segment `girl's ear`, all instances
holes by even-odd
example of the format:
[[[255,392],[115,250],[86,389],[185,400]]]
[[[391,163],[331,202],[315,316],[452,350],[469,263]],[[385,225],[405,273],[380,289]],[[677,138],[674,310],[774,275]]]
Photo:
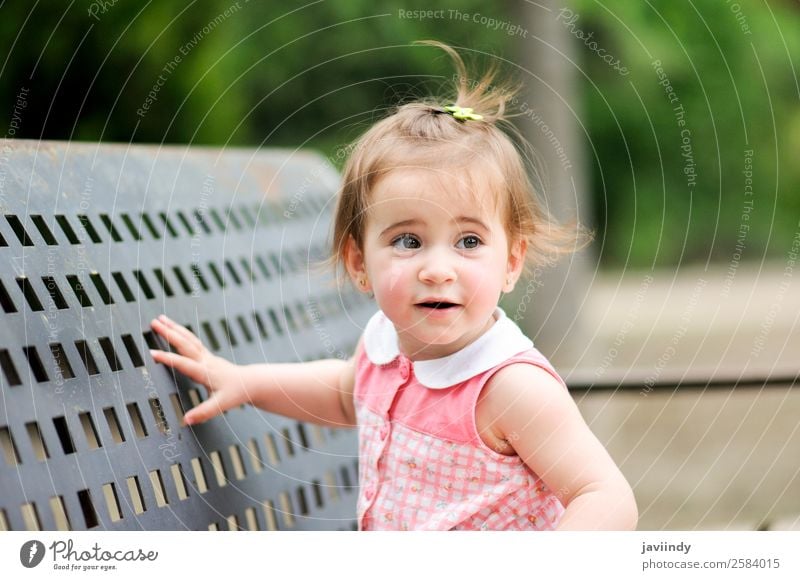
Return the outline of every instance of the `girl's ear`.
[[[349,236],[345,245],[344,256],[344,261],[347,272],[356,288],[361,291],[366,292],[371,292],[371,285],[367,273],[366,266],[363,254],[357,243],[352,236]]]
[[[503,293],[509,293],[514,289],[515,285],[522,273],[524,267],[527,250],[527,239],[521,238],[511,243],[508,259],[506,278],[503,288]]]

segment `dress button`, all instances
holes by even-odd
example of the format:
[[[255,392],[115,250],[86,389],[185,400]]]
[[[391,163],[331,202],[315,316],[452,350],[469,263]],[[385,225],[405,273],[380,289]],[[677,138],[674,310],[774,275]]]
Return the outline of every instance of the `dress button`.
[[[399,369],[401,377],[404,381],[408,379],[409,375],[409,362],[407,359],[403,358],[400,363],[400,367]]]

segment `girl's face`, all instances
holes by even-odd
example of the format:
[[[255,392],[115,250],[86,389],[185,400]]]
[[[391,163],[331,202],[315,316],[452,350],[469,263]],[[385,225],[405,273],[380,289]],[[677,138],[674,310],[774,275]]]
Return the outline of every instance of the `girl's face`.
[[[493,313],[501,293],[512,290],[521,272],[526,248],[523,241],[510,244],[500,213],[500,204],[495,204],[486,180],[470,179],[427,169],[402,169],[392,171],[378,181],[371,194],[371,204],[367,211],[363,253],[350,238],[346,254],[347,269],[356,286],[363,291],[372,291],[380,308],[393,323],[398,333],[400,351],[414,360],[437,358],[456,352],[477,338],[491,326]],[[471,183],[480,191],[470,191]]]

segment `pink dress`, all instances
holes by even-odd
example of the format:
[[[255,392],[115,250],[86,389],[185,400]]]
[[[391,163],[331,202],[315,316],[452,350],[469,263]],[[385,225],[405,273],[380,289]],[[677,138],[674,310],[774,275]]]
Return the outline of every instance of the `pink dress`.
[[[359,431],[359,496],[357,506],[359,530],[547,530],[555,528],[565,509],[558,498],[518,456],[505,456],[487,446],[479,436],[476,425],[475,408],[481,390],[493,373],[511,363],[526,363],[541,367],[564,383],[546,359],[498,307],[495,315],[496,321],[485,334],[460,351],[440,359],[413,362],[399,352],[396,330],[381,311],[370,319],[364,331],[364,348],[357,353],[354,399]]]

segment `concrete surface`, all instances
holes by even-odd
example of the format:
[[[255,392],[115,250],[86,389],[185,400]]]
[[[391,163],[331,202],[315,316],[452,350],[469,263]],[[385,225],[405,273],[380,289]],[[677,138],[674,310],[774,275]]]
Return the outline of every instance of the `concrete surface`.
[[[600,393],[576,392],[575,396],[583,415],[625,473],[635,490],[640,511],[640,529],[800,529],[800,388],[789,379],[781,385],[741,387],[734,389],[675,389],[664,386],[689,376],[765,377],[770,376],[796,377],[800,368],[800,299],[792,263],[788,262],[764,265],[726,264],[712,269],[694,268],[681,271],[606,273],[594,279],[581,306],[580,323],[572,330],[584,332],[585,348],[571,359],[561,352],[548,353],[570,382],[623,384],[619,390]],[[625,377],[637,376],[638,384],[625,388]],[[652,391],[642,387],[642,378],[656,385]]]

